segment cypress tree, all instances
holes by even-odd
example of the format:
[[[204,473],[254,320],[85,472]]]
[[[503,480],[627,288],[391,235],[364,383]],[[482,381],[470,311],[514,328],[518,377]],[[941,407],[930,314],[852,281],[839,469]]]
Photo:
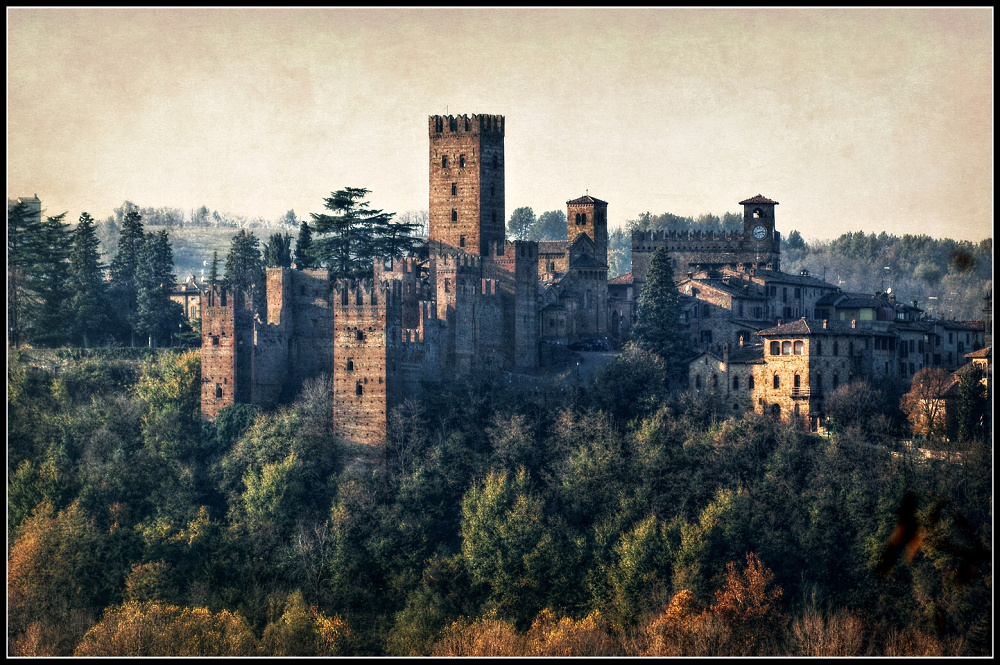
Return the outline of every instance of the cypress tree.
[[[269,241],[265,245],[263,253],[264,255],[264,263],[266,267],[291,267],[292,260],[291,253],[291,236],[288,234],[279,234],[271,234]]]
[[[216,285],[218,282],[218,251],[214,249],[213,253],[213,257],[208,279],[209,284],[212,286]]]
[[[16,348],[26,339],[28,329],[37,309],[38,299],[35,289],[34,278],[39,246],[42,241],[41,219],[32,214],[25,203],[20,202],[8,208],[7,231],[7,249],[8,343]]]
[[[40,305],[37,318],[33,323],[32,338],[45,345],[56,346],[65,343],[68,330],[65,305],[68,298],[69,260],[72,238],[68,224],[63,221],[66,213],[51,217],[47,217],[41,225],[40,241],[37,246],[37,253],[35,273],[36,291],[40,300]]]
[[[225,280],[228,288],[232,289],[234,297],[237,302],[236,306],[240,308],[245,299],[249,299],[253,305],[255,311],[260,309],[263,305],[265,277],[264,264],[261,257],[258,240],[253,234],[241,229],[233,238],[229,253],[226,259],[225,274]]]
[[[137,302],[138,287],[137,274],[141,253],[145,240],[145,236],[141,215],[134,209],[126,213],[123,219],[117,252],[110,265],[111,280],[111,296],[116,305],[122,328],[128,332],[131,345],[134,346],[134,338],[138,321]]]

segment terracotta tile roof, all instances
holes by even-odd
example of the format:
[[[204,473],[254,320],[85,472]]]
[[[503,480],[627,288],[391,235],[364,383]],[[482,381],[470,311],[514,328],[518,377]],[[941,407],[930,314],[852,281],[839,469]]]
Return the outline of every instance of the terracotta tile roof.
[[[753,346],[733,347],[730,350],[729,359],[730,363],[751,363],[763,361],[764,349],[763,345],[751,345]]]
[[[633,274],[631,271],[627,273],[616,277],[608,281],[608,286],[617,285],[630,285],[634,284]]]
[[[739,201],[739,205],[758,204],[770,204],[777,205],[779,202],[768,199],[760,194],[758,195],[740,202]]]
[[[597,199],[588,195],[573,200],[567,201],[567,205],[578,204],[586,204],[590,203],[607,204],[607,202]]]
[[[965,355],[966,358],[991,358],[991,346],[982,349],[967,353]]]
[[[821,288],[838,289],[838,287],[822,280],[808,275],[795,275],[783,272],[758,268],[753,272],[753,276],[759,278],[769,281]]]

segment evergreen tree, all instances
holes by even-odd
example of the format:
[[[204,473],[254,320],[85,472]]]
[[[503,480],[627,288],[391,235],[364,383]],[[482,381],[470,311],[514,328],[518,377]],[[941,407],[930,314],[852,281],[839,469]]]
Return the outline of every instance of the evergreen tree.
[[[176,284],[173,272],[173,258],[167,230],[147,235],[140,251],[140,264],[137,273],[137,304],[136,331],[148,338],[149,346],[155,348],[159,341],[169,338],[170,334],[176,330],[183,315],[178,310],[179,305],[170,300],[170,295]]]
[[[652,254],[646,277],[646,282],[641,293],[637,320],[632,332],[633,340],[640,348],[658,354],[667,363],[668,375],[671,382],[684,382],[684,362],[689,352],[686,336],[680,330],[681,311],[679,294],[674,281],[670,257],[662,247]]]
[[[272,234],[269,240],[265,245],[264,250],[264,263],[266,267],[291,267],[291,235],[287,234]]]
[[[33,280],[42,233],[40,218],[30,213],[25,203],[20,202],[8,208],[7,239],[8,343],[17,348],[26,338],[28,329],[37,308],[38,301]]]
[[[88,213],[84,212],[80,217],[78,224],[73,233],[69,272],[69,289],[71,294],[68,309],[68,318],[71,335],[76,339],[81,339],[84,348],[89,348],[90,334],[104,329],[107,316],[103,267],[100,263],[99,244],[94,221]]]
[[[215,286],[218,282],[218,251],[214,249],[213,253],[213,257],[208,280],[210,285]]]
[[[331,197],[324,199],[326,209],[336,214],[312,214],[315,231],[319,236],[312,243],[312,256],[315,262],[325,265],[330,271],[333,278],[356,277],[367,277],[371,275],[374,259],[400,256],[412,252],[417,242],[413,235],[417,225],[408,221],[400,222],[393,220],[394,214],[370,209],[368,202],[364,200],[371,190],[351,187],[331,193]]]
[[[117,252],[110,265],[111,279],[111,296],[121,319],[122,328],[127,331],[132,346],[134,346],[136,327],[138,321],[137,302],[138,285],[137,274],[141,253],[145,240],[145,235],[141,215],[134,209],[127,212],[123,217]]]
[[[307,221],[302,221],[299,231],[296,243],[295,256],[295,262],[296,268],[302,270],[314,268],[315,264],[312,255],[312,233]]]
[[[958,388],[958,411],[957,415],[958,441],[966,442],[976,439],[985,439],[985,430],[989,408],[986,386],[981,382],[981,371],[975,367],[970,367],[961,373]]]
[[[56,346],[65,342],[67,333],[67,319],[65,315],[65,304],[68,299],[69,257],[72,240],[68,225],[63,221],[66,213],[51,217],[47,217],[41,226],[40,242],[37,247],[38,250],[35,275],[40,305],[37,318],[33,326],[32,338],[38,342],[50,346]]]
[[[232,289],[236,303],[236,307],[241,307],[245,299],[249,299],[255,310],[259,310],[263,305],[265,278],[264,264],[261,257],[258,240],[253,234],[241,229],[233,238],[230,250],[226,260],[225,277],[227,288]]]

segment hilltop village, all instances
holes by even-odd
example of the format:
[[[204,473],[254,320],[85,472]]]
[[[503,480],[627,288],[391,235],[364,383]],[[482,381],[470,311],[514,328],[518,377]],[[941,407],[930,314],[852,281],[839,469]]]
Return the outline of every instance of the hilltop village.
[[[266,269],[266,316],[262,319],[219,287],[199,293],[202,325],[202,414],[209,419],[236,402],[269,405],[292,398],[310,376],[332,375],[335,425],[343,441],[379,446],[384,439],[388,412],[428,384],[504,372],[541,377],[547,349],[590,340],[624,340],[637,319],[639,298],[653,251],[661,247],[669,254],[683,309],[681,325],[697,354],[689,361],[689,389],[713,392],[734,415],[747,411],[770,414],[814,430],[822,428],[825,396],[859,377],[908,381],[923,367],[959,368],[971,355],[988,356],[990,323],[924,320],[917,305],[896,302],[894,295],[849,293],[806,272],[782,273],[774,201],[759,194],[742,201],[745,222],[742,231],[722,233],[638,231],[632,235],[632,272],[608,281],[607,202],[588,195],[567,201],[567,238],[563,241],[510,241],[505,238],[504,117],[496,115],[429,117],[429,238],[417,256],[375,262],[370,280],[330,280],[327,270]],[[190,312],[192,294],[179,293]]]

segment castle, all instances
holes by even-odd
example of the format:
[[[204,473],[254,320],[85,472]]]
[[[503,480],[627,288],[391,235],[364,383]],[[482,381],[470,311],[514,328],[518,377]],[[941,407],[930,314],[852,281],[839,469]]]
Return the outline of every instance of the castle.
[[[603,338],[625,339],[638,313],[638,302],[652,253],[660,247],[668,252],[682,301],[681,331],[699,352],[689,363],[689,386],[718,395],[734,413],[753,410],[818,428],[824,416],[823,397],[840,385],[860,376],[907,379],[924,366],[957,367],[966,352],[980,348],[979,331],[965,323],[918,321],[919,308],[899,303],[889,294],[850,294],[803,271],[794,276],[780,271],[780,235],[775,228],[775,201],[760,195],[744,200],[744,229],[726,233],[635,231],[632,237],[632,272],[608,281],[607,203],[588,195],[567,201],[567,239],[555,242],[509,241],[505,238],[504,117],[495,115],[429,117],[429,238],[417,256],[375,262],[370,280],[331,280],[328,271],[269,268],[266,272],[266,310],[261,318],[233,294],[214,287],[201,296],[202,344],[202,414],[209,419],[236,402],[269,405],[293,399],[307,379],[324,374],[332,376],[335,432],[342,441],[378,446],[385,438],[388,413],[432,383],[505,373],[532,374],[540,365],[541,348]]]

